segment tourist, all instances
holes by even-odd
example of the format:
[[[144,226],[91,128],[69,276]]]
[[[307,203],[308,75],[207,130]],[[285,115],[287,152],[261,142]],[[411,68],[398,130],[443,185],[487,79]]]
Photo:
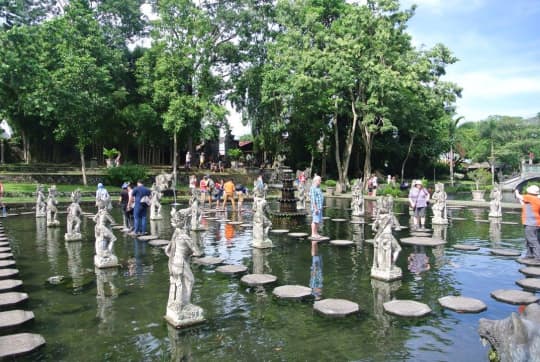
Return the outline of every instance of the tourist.
[[[515,194],[522,205],[522,223],[525,229],[526,253],[526,258],[533,258],[540,261],[540,244],[538,238],[538,233],[540,226],[540,200],[539,196],[540,192],[540,187],[533,185],[526,188],[527,194],[523,195],[520,194],[519,190],[515,189]]]
[[[230,200],[232,205],[232,210],[235,211],[236,209],[234,196],[235,190],[235,185],[232,179],[233,178],[229,178],[227,182],[223,185],[224,193],[223,208],[225,209],[227,206],[227,201]]]
[[[110,203],[110,196],[107,191],[103,184],[104,183],[98,183],[96,193],[95,199],[96,203],[96,207],[98,207],[99,200],[100,201],[102,201],[109,200],[109,204],[107,205],[107,209],[111,209],[113,207]]]
[[[376,196],[378,184],[378,180],[376,174],[372,174],[372,175],[368,180],[368,195],[371,196]]]
[[[203,178],[199,183],[199,189],[201,196],[201,207],[204,207],[204,204],[208,194],[209,196],[208,189],[208,177],[206,174]]]
[[[430,196],[429,192],[424,188],[421,180],[414,180],[408,197],[411,208],[414,210],[413,223],[414,223],[413,228],[417,228],[419,227],[423,229],[425,228],[425,219],[426,209]]]
[[[185,156],[185,170],[188,170],[188,172],[191,168],[191,154],[188,150]]]
[[[129,196],[129,192],[128,189],[129,183],[128,182],[124,182],[121,187],[120,199],[119,199],[121,207],[123,219],[123,225],[125,230],[130,230],[131,226],[128,213]]]
[[[199,169],[200,169],[204,168],[205,160],[205,156],[204,152],[201,152],[199,158]]]
[[[320,187],[321,181],[321,177],[317,175],[313,179],[312,184],[309,195],[310,195],[310,204],[312,216],[311,231],[311,237],[315,239],[322,238],[318,230],[319,226],[322,222],[322,211],[324,199],[323,194]]]
[[[197,187],[197,179],[196,175],[191,175],[189,179],[189,194],[190,196],[193,195],[194,191]]]
[[[246,195],[247,197],[248,191],[248,190],[245,186],[241,184],[237,184],[235,187],[236,196],[238,197],[238,210],[240,211],[242,208],[243,202]]]
[[[149,189],[144,186],[143,182],[139,180],[136,187],[132,191],[132,198],[134,201],[134,231],[136,235],[142,235],[146,234],[146,226],[147,212],[149,204],[143,201],[150,198],[151,193]]]
[[[128,195],[128,203],[126,208],[129,224],[129,230],[130,232],[134,231],[134,199],[132,196],[132,192],[135,186],[130,182],[127,187]]]
[[[220,205],[223,195],[223,187],[224,183],[222,178],[219,182],[214,182],[214,187],[212,193],[212,197],[216,204],[216,209],[220,209]]]

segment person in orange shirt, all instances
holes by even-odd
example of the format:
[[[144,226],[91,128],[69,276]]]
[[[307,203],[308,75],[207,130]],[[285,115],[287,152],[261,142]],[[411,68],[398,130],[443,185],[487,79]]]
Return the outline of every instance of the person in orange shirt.
[[[231,178],[223,185],[224,193],[223,208],[225,209],[226,208],[227,200],[231,199],[230,200],[232,205],[232,210],[235,211],[236,209],[234,196],[235,190],[235,186],[232,179]]]
[[[516,188],[515,193],[516,197],[522,205],[522,223],[525,228],[526,252],[526,258],[533,258],[540,261],[540,244],[538,238],[538,232],[540,228],[540,200],[539,196],[540,192],[540,187],[533,185],[526,188],[527,194],[521,195]]]

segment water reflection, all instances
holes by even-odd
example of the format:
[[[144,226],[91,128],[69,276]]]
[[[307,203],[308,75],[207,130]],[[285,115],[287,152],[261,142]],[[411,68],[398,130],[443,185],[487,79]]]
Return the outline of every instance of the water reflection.
[[[354,217],[353,216],[351,226],[352,224],[352,240],[357,243],[361,247],[363,242],[365,239],[365,230],[364,232],[365,223],[364,218]]]
[[[443,245],[439,245],[432,247],[432,251],[434,258],[434,264],[437,268],[441,268],[442,266],[446,264],[445,253],[445,246]]]
[[[59,228],[46,228],[47,242],[47,255],[49,262],[51,266],[51,271],[55,274],[59,272],[58,267],[59,244],[60,230]]]
[[[252,248],[252,274],[271,274],[272,270],[269,263],[269,256],[271,253],[271,249],[266,249]],[[267,296],[267,292],[263,286],[255,286],[255,292],[259,301],[265,299]]]
[[[150,220],[150,234],[153,235],[157,235],[155,236],[161,235],[162,231],[164,228],[165,223],[164,219],[160,219],[158,220]]]
[[[448,226],[446,225],[439,225],[435,224],[433,225],[432,226],[433,230],[433,234],[432,237],[438,239],[445,240],[446,242],[447,238],[447,232]]]
[[[180,330],[176,329],[169,324],[167,324],[168,332],[168,336],[170,344],[170,361],[178,362],[183,361],[192,361],[195,359],[193,357],[192,346],[198,338],[196,330],[192,329],[184,330]]]
[[[408,270],[412,273],[418,275],[422,273],[431,269],[431,266],[429,262],[429,258],[426,253],[425,247],[423,246],[414,245],[412,253],[408,256]]]
[[[395,292],[401,287],[401,281],[399,280],[391,282],[387,282],[380,280],[375,279],[371,278],[371,283],[373,295],[373,310],[375,318],[381,323],[381,327],[380,332],[384,332],[391,327],[391,318],[385,311],[383,305],[387,302],[391,301],[394,297]]]
[[[322,298],[323,278],[323,271],[322,256],[318,252],[318,241],[311,241],[311,250],[312,262],[310,270],[310,281],[309,285],[312,290],[312,294],[316,300],[320,300]]]
[[[96,303],[97,301],[97,311],[96,315],[99,320],[98,333],[102,335],[113,336],[114,328],[115,312],[113,306],[114,299],[119,295],[114,283],[114,279],[117,274],[117,269],[113,268],[103,269],[95,268],[97,288]]]
[[[71,242],[65,242],[65,246],[67,253],[67,265],[68,271],[72,279],[74,289],[77,289],[83,286],[83,278],[84,272],[82,266],[81,252],[82,246],[82,241],[73,241]]]
[[[489,233],[490,241],[495,244],[499,244],[501,241],[501,218],[490,218]]]

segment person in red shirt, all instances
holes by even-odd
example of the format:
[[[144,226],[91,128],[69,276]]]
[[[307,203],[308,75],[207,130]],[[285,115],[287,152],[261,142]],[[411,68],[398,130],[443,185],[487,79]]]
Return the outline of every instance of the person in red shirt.
[[[522,205],[522,223],[525,229],[526,251],[526,258],[533,258],[540,261],[540,245],[538,237],[538,232],[540,228],[540,200],[539,196],[540,192],[540,187],[533,185],[526,188],[527,194],[523,195],[520,194],[519,190],[515,189],[515,194]]]

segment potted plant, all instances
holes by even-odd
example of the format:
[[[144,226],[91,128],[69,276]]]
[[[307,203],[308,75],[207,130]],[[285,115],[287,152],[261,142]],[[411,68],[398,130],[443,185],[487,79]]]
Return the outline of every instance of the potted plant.
[[[115,158],[119,153],[119,151],[115,148],[108,149],[104,147],[103,148],[103,154],[105,157],[106,167],[109,168],[113,167],[115,164],[114,160]]]
[[[329,179],[325,181],[326,191],[327,194],[330,195],[334,195],[336,188],[337,183],[335,180]]]
[[[233,168],[237,168],[237,164],[239,159],[242,155],[242,151],[238,148],[232,148],[227,151],[227,155],[231,160],[231,167]]]
[[[474,171],[469,173],[469,177],[473,180],[475,184],[475,188],[472,192],[473,201],[485,201],[484,196],[486,189],[481,189],[481,185],[487,185],[491,178],[491,174],[486,170],[482,169],[478,169]]]

